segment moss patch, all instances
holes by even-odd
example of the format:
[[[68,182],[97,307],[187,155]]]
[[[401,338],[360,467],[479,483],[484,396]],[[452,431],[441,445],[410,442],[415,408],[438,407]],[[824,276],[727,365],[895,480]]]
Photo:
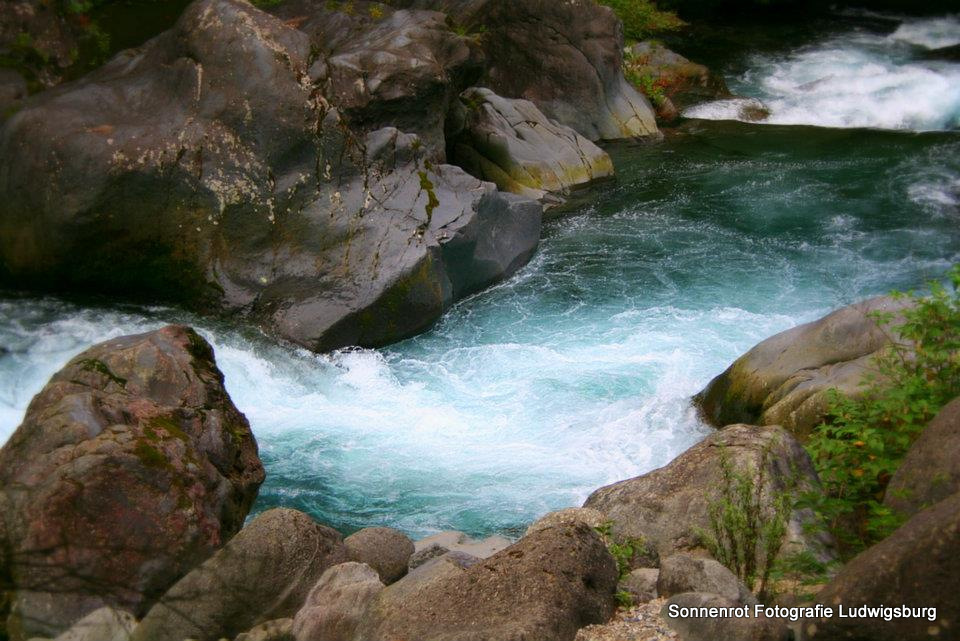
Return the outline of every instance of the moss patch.
[[[83,371],[95,372],[104,376],[121,387],[125,387],[128,379],[115,375],[103,361],[93,358],[80,360],[78,364]]]

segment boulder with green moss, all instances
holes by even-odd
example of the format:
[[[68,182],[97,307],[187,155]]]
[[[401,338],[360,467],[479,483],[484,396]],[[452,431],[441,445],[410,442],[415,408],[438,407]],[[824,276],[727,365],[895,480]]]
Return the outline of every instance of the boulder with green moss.
[[[611,159],[604,151],[572,129],[549,119],[530,101],[504,98],[485,88],[471,88],[460,95],[464,110],[464,128],[453,141],[451,148],[451,160],[475,176],[495,183],[502,190],[534,198],[548,205],[562,202],[574,189],[613,175],[614,169]]]
[[[717,426],[739,423],[782,426],[800,438],[805,437],[824,417],[828,408],[828,390],[836,389],[847,395],[857,395],[861,390],[860,384],[870,367],[873,356],[891,340],[890,334],[878,325],[873,313],[894,313],[911,303],[885,296],[871,299],[841,308],[818,320],[795,327],[764,340],[738,359],[725,371],[712,380],[694,399],[708,422]]]
[[[247,420],[230,401],[210,345],[190,328],[172,325],[153,332],[114,339],[90,348],[66,364],[31,402],[23,422],[0,451],[0,488],[6,568],[13,594],[9,630],[14,641],[36,636],[55,637],[83,616],[107,605],[139,615],[179,577],[210,555],[239,530],[265,476]]]

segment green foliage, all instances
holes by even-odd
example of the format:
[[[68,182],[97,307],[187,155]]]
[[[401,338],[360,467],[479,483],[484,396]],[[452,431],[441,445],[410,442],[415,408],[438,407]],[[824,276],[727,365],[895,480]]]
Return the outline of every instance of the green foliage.
[[[783,544],[788,520],[796,501],[793,491],[795,484],[791,482],[788,488],[770,495],[765,491],[766,475],[773,443],[763,448],[756,468],[736,469],[725,448],[720,453],[721,480],[719,494],[709,505],[710,527],[708,531],[701,530],[697,532],[702,543],[716,559],[736,574],[744,583],[758,594],[765,594],[774,562]]]
[[[614,596],[617,603],[618,607],[623,608],[631,608],[634,604],[634,599],[632,594],[627,591],[621,590],[616,592]]]
[[[894,293],[895,298],[910,300],[914,305],[902,312],[902,320],[894,326],[894,314],[877,312],[872,316],[890,337],[891,343],[874,358],[873,369],[862,381],[863,394],[856,398],[845,397],[835,390],[831,390],[827,420],[816,428],[807,445],[825,491],[805,497],[805,501],[819,513],[840,544],[843,555],[852,555],[888,535],[902,523],[902,518],[882,504],[887,485],[912,443],[929,422],[946,403],[960,395],[960,268],[959,264],[948,273],[949,287],[933,282],[929,296]]]
[[[653,0],[599,0],[600,4],[610,7],[617,15],[623,23],[626,37],[633,40],[643,40],[657,33],[675,31],[686,24],[673,12],[659,10]]]
[[[643,538],[635,537],[616,540],[612,532],[613,521],[607,521],[593,528],[601,537],[606,545],[609,552],[617,564],[619,581],[629,574],[635,563],[643,559],[649,559],[655,556]],[[633,595],[626,591],[621,590],[614,594],[618,607],[625,608],[635,605]]]
[[[655,106],[661,105],[667,98],[664,85],[659,80],[654,78],[650,73],[642,73],[628,67],[625,67],[625,76],[630,83],[644,94],[651,102]]]
[[[799,550],[775,560],[770,575],[770,583],[779,587],[778,592],[791,594],[795,599],[805,601],[812,600],[821,587],[829,580],[831,571],[836,563],[825,563],[821,561],[809,550]]]

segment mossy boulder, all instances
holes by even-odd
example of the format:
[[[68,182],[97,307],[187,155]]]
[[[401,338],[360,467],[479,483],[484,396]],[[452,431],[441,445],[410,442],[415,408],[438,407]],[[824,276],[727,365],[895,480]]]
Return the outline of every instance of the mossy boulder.
[[[822,421],[828,408],[828,390],[834,389],[853,397],[862,392],[860,384],[877,352],[889,343],[892,334],[879,326],[872,313],[896,313],[911,303],[885,296],[871,299],[841,308],[818,320],[792,328],[764,340],[738,359],[725,371],[712,380],[694,399],[708,422],[718,427],[734,423],[749,423],[759,425],[781,425],[802,440]]]
[[[465,113],[463,129],[451,143],[451,159],[473,175],[495,183],[502,190],[535,198],[547,205],[558,204],[575,189],[613,175],[614,169],[611,159],[604,151],[572,129],[549,119],[530,101],[503,98],[484,88],[470,88],[460,96]]]
[[[114,339],[92,347],[69,362],[30,403],[24,420],[0,452],[0,502],[3,506],[3,545],[13,604],[9,627],[12,639],[57,635],[83,616],[105,605],[140,615],[178,578],[211,554],[239,530],[265,476],[247,420],[229,399],[209,345],[194,331],[184,326],[169,326],[153,332]]]

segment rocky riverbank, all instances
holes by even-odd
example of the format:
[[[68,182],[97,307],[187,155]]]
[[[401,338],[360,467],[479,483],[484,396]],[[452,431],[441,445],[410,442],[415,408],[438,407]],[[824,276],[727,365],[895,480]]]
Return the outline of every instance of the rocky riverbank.
[[[210,346],[186,326],[170,326],[154,332],[111,340],[76,356],[35,398],[21,426],[0,452],[2,523],[0,542],[7,633],[12,641],[41,637],[73,641],[101,639],[209,639],[322,641],[388,639],[604,639],[610,634],[635,634],[634,638],[788,639],[788,622],[780,619],[670,619],[650,607],[752,606],[758,599],[738,576],[712,558],[704,536],[715,527],[718,492],[734,474],[749,473],[755,480],[759,514],[778,519],[777,498],[786,488],[816,491],[818,482],[807,454],[788,431],[778,426],[727,425],[659,470],[597,490],[582,507],[546,515],[515,542],[497,537],[475,542],[456,532],[414,542],[391,528],[368,528],[346,537],[298,511],[282,508],[260,513],[241,529],[264,475],[250,427],[228,398]],[[913,501],[897,506],[910,518],[899,530],[843,567],[815,599],[822,604],[901,601],[938,607],[938,621],[869,626],[874,639],[923,639],[934,626],[948,636],[956,614],[956,479],[960,477],[953,458],[940,458],[929,440],[945,443],[957,432],[955,403],[945,409],[911,451],[896,485],[912,488]],[[830,538],[813,528],[809,511],[791,507],[775,552],[783,558],[805,553],[827,563],[835,558]],[[837,639],[868,628],[831,619],[793,626],[804,638]],[[864,311],[859,304],[792,332],[791,350],[823,334],[811,330]],[[605,625],[615,610],[615,593],[620,604],[641,604],[636,617]],[[911,470],[934,464],[947,484]],[[856,344],[863,336],[845,333]]]

